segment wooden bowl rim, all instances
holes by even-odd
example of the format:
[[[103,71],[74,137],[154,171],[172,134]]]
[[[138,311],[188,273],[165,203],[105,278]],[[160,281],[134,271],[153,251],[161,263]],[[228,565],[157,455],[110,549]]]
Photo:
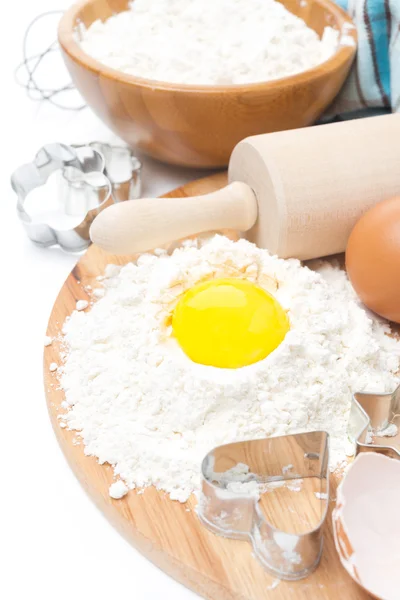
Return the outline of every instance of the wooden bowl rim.
[[[265,92],[278,88],[280,89],[309,83],[329,73],[333,73],[354,58],[357,48],[357,30],[351,17],[340,7],[329,0],[308,0],[319,5],[330,13],[341,33],[344,24],[349,23],[353,27],[346,32],[354,40],[354,45],[340,45],[336,52],[328,59],[317,66],[297,74],[269,81],[245,84],[217,85],[197,84],[199,85],[172,83],[138,77],[127,74],[105,65],[84,52],[74,38],[74,30],[79,20],[79,14],[86,5],[94,4],[99,0],[80,0],[67,9],[61,18],[58,28],[58,41],[64,52],[73,60],[96,75],[111,79],[123,83],[131,84],[154,91],[166,91],[186,93],[217,94]]]

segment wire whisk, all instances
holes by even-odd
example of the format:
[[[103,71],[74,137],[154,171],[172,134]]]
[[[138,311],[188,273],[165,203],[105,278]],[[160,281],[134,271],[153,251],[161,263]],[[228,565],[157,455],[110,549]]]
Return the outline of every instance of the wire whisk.
[[[37,16],[31,21],[24,35],[22,46],[23,60],[17,67],[15,71],[15,76],[16,82],[26,90],[28,96],[31,100],[40,102],[45,101],[50,103],[60,109],[79,111],[85,108],[87,104],[80,104],[76,105],[65,103],[59,99],[61,96],[68,93],[73,92],[77,93],[75,86],[70,81],[64,85],[54,88],[40,85],[37,79],[38,73],[44,61],[51,54],[58,53],[61,61],[60,47],[57,41],[52,42],[46,49],[29,57],[28,48],[28,41],[35,25],[42,19],[52,15],[61,15],[65,11],[59,10],[48,11]]]

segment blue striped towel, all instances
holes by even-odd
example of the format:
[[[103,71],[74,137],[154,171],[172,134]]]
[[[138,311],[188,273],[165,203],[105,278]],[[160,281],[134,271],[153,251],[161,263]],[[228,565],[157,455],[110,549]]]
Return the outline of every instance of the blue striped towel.
[[[328,112],[330,115],[346,113],[362,109],[379,107],[388,109],[394,112],[400,112],[400,0],[336,0],[336,2],[350,14],[356,26],[358,34],[358,49],[357,56],[349,76],[341,92]]]

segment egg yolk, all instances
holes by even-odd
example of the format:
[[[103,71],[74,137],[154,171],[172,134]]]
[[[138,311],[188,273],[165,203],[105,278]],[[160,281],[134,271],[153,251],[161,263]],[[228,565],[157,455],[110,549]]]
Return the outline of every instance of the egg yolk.
[[[186,292],[179,300],[172,317],[172,330],[179,344],[188,357],[194,362],[221,368],[240,368],[254,363],[263,359],[273,351],[283,340],[290,327],[288,318],[284,310],[273,296],[258,286],[246,280],[230,279],[219,279],[197,284]]]

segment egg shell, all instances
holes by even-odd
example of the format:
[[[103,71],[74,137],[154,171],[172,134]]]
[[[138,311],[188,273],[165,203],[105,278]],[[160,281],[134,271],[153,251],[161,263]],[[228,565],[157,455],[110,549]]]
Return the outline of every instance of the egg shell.
[[[355,226],[349,238],[346,253],[346,269],[350,280],[355,290],[364,304],[370,309],[381,316],[400,324],[400,197],[394,197],[379,203],[365,213]]]
[[[400,600],[400,588],[398,574],[400,567],[400,510],[400,461],[377,453],[369,452],[359,455],[349,469],[344,479],[338,488],[336,506],[332,515],[335,544],[342,564],[354,580],[374,597],[383,600]]]

